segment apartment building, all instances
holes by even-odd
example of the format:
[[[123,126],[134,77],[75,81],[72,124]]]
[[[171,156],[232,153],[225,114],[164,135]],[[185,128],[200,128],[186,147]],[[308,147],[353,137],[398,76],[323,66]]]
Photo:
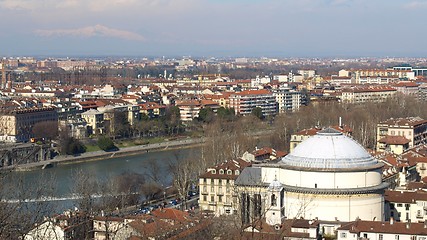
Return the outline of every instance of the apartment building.
[[[288,111],[294,111],[298,110],[301,105],[301,92],[293,90],[286,88],[287,89],[281,88],[283,89],[277,89],[273,91],[273,95],[275,96],[279,113],[282,113]]]
[[[89,135],[94,134],[103,134],[104,132],[104,114],[101,112],[95,109],[91,109],[87,111],[82,113],[81,116],[86,122],[87,124],[87,130]]]
[[[181,121],[182,121],[186,122],[191,121],[199,116],[199,113],[202,108],[208,107],[212,109],[216,112],[216,111],[219,107],[219,105],[215,102],[211,100],[189,100],[187,101],[183,101],[177,102],[176,106],[178,107],[180,111]]]
[[[341,100],[344,103],[355,103],[376,102],[382,102],[391,97],[395,96],[397,91],[393,88],[384,86],[375,86],[365,87],[360,86],[360,87],[342,89]]]
[[[201,211],[212,211],[216,215],[233,214],[237,211],[238,205],[237,193],[235,191],[235,187],[234,183],[245,167],[252,166],[250,162],[240,159],[230,160],[220,164],[212,168],[207,169],[207,172],[203,174],[199,177],[199,192],[200,190],[199,206]]]
[[[385,193],[385,213],[390,215],[385,215],[386,219],[392,219],[403,222],[425,222],[427,219],[427,192],[422,190],[408,191],[397,191],[387,190]]]
[[[397,70],[389,69],[355,69],[357,70],[352,70],[340,71],[340,75],[343,74],[343,75],[346,73],[357,78],[362,77],[369,77],[367,76],[374,77],[378,77],[376,76],[383,77],[391,77],[406,78],[410,80],[414,80],[415,78],[415,74],[413,71],[409,70],[405,70],[395,69]]]
[[[394,119],[392,118],[381,122],[377,124],[377,148],[383,144],[379,141],[388,136],[402,136],[409,140],[409,148],[427,143],[427,121],[419,117],[410,117],[406,118],[400,118]]]
[[[419,90],[420,85],[414,82],[408,81],[403,81],[392,85],[392,87],[398,90],[396,91],[405,95],[418,96],[419,94],[420,88]]]
[[[52,122],[52,128],[58,128],[58,116],[57,112],[55,108],[42,108],[34,107],[32,108],[23,108],[8,110],[2,110],[0,113],[0,141],[9,142],[24,142],[29,141],[32,136],[32,130],[34,126],[38,123],[43,122]]]
[[[234,108],[236,114],[242,115],[246,115],[251,114],[252,110],[257,107],[261,108],[264,116],[274,115],[277,113],[276,106],[276,97],[268,90],[263,89],[261,90],[248,90],[236,93],[231,94],[229,98],[230,100],[230,108]]]
[[[337,229],[337,240],[423,240],[427,239],[427,227],[425,223],[403,223],[392,220],[388,222],[372,221],[366,221],[358,220],[353,222],[348,223]]]

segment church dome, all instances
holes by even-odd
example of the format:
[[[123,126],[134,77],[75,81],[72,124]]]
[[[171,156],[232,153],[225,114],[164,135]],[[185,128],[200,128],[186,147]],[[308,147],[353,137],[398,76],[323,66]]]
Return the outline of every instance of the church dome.
[[[331,128],[327,128],[317,133],[317,135],[313,136],[302,142],[289,154],[282,159],[282,163],[289,166],[304,168],[329,169],[339,169],[362,168],[371,167],[377,165],[378,161],[374,158],[358,143],[354,140],[344,135],[340,132]]]

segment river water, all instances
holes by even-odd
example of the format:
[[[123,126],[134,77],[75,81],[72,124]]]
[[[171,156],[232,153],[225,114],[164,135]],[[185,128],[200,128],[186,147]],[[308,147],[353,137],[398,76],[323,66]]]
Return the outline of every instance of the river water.
[[[58,209],[62,210],[73,207],[73,200],[68,199],[73,195],[73,188],[76,177],[76,173],[88,174],[100,182],[110,181],[115,177],[122,174],[131,173],[145,174],[148,170],[146,167],[150,161],[154,161],[159,166],[160,176],[162,176],[162,185],[167,186],[171,185],[172,177],[169,173],[168,168],[170,160],[182,159],[189,156],[196,156],[200,153],[198,148],[185,148],[185,149],[161,151],[157,152],[150,152],[137,155],[93,161],[56,166],[56,167],[45,169],[40,169],[24,172],[11,172],[12,177],[16,177],[22,179],[23,189],[28,189],[30,193],[33,188],[40,188],[40,184],[45,184],[52,189],[49,194],[48,199],[52,199],[57,202]],[[3,199],[7,198],[5,195]]]

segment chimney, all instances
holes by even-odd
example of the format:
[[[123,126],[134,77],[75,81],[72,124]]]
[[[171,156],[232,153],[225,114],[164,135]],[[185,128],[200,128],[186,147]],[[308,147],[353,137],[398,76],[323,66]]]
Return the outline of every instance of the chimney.
[[[343,128],[342,123],[342,117],[339,117],[339,127],[342,129]]]
[[[393,225],[394,223],[394,218],[392,216],[390,219],[390,225]]]

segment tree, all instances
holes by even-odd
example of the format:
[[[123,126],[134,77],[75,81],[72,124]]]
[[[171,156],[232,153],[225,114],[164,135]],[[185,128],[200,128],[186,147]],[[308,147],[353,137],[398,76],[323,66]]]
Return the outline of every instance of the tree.
[[[98,138],[97,144],[101,150],[108,151],[118,148],[114,145],[114,143],[110,138],[105,136],[102,136]]]
[[[187,194],[191,188],[192,184],[196,182],[198,178],[198,175],[194,168],[196,164],[194,164],[194,159],[188,158],[183,159],[176,151],[175,154],[175,158],[169,162],[169,169],[172,174],[173,178],[173,185],[176,189],[180,198],[182,199],[184,203],[182,206],[186,209],[187,207],[186,202],[187,204]]]
[[[66,153],[67,155],[71,155],[80,154],[86,152],[86,146],[83,145],[78,139],[70,138],[68,142],[66,144]]]
[[[213,110],[209,107],[205,107],[205,108],[200,109],[197,120],[203,122],[208,123],[212,122],[214,118],[214,114]]]
[[[256,107],[252,109],[251,113],[259,119],[262,120],[264,117],[262,111],[263,110],[259,107]]]
[[[24,235],[32,229],[36,223],[42,222],[45,216],[52,214],[52,210],[55,206],[53,202],[37,201],[30,203],[26,202],[26,199],[40,199],[47,196],[51,196],[56,186],[55,176],[41,176],[38,178],[29,180],[20,175],[3,171],[0,174],[0,194],[2,199],[0,202],[0,239],[23,239]],[[42,175],[47,174],[45,171]]]
[[[36,123],[32,129],[33,135],[36,138],[41,139],[39,138],[53,139],[57,137],[58,135],[58,125],[57,121],[43,121],[45,122],[40,122]]]

